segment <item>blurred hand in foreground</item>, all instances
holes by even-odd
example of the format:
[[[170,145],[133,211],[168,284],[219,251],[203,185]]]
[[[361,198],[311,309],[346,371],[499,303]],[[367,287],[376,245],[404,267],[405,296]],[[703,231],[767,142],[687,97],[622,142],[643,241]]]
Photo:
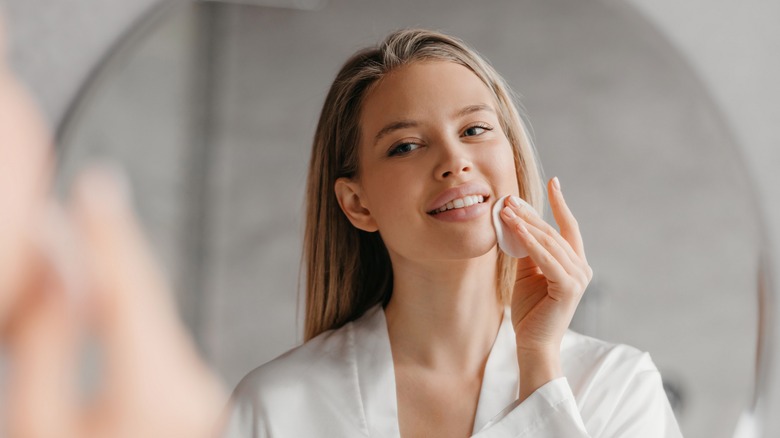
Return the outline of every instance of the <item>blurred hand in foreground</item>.
[[[50,138],[39,113],[6,66],[2,50],[3,36],[0,28],[0,337],[10,367],[4,381],[4,435],[12,438],[139,437],[214,437],[226,398],[216,378],[202,362],[176,313],[171,292],[151,255],[130,207],[127,185],[110,170],[97,168],[80,175],[70,203],[62,207],[48,194],[53,163]],[[79,358],[86,339],[97,340],[101,353],[101,374],[94,394],[81,394],[78,383]]]

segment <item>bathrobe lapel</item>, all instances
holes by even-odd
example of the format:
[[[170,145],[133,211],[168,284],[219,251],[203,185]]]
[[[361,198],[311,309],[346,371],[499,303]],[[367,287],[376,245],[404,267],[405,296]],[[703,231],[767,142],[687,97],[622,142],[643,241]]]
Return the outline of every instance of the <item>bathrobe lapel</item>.
[[[354,322],[354,347],[351,352],[355,358],[357,381],[368,431],[370,437],[399,437],[396,389],[394,370],[391,350],[384,311],[381,305],[377,305],[369,310],[359,319]]]
[[[365,313],[362,317],[355,321],[350,334],[352,346],[350,350],[351,362],[355,364],[355,373],[367,429],[371,437],[399,437],[396,385],[392,356],[384,310],[379,304]],[[516,356],[515,336],[511,324],[509,309],[505,308],[503,319],[486,364],[476,414],[473,433],[477,432],[495,416],[518,398],[518,368]]]
[[[515,334],[512,325],[509,307],[505,307],[504,314],[498,333],[493,345],[486,364],[472,434],[476,434],[492,419],[510,405],[516,401],[519,395],[519,368],[517,360]]]

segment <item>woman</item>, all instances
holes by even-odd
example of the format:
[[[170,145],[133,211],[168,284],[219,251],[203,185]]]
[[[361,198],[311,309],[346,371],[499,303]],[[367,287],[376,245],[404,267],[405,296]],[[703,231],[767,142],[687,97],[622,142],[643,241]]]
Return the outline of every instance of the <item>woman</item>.
[[[504,195],[520,196],[541,213],[543,205],[542,183],[533,148],[504,81],[480,56],[453,37],[421,29],[393,32],[377,47],[358,52],[341,68],[326,99],[315,136],[308,180],[305,244],[306,278],[306,343],[249,373],[234,391],[228,435],[245,437],[330,436],[678,437],[679,430],[663,391],[659,373],[647,354],[624,345],[613,345],[568,331],[570,320],[591,277],[577,223],[567,207],[556,177],[546,187],[560,234],[532,210],[507,200],[500,217],[530,255],[517,260],[499,251],[490,207]]]

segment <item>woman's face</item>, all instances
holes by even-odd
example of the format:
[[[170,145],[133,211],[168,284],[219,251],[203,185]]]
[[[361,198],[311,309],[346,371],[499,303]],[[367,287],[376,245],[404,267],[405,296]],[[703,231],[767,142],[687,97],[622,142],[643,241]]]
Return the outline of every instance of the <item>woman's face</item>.
[[[484,255],[496,246],[496,237],[491,220],[491,208],[496,199],[507,194],[518,194],[517,178],[511,145],[501,128],[493,95],[482,81],[468,69],[456,63],[444,61],[426,61],[413,63],[391,72],[369,90],[363,102],[361,117],[360,176],[355,188],[365,213],[362,229],[377,229],[394,259],[400,256],[411,260],[462,259]],[[445,212],[435,212],[448,205],[454,208]],[[482,202],[462,208],[481,197]]]

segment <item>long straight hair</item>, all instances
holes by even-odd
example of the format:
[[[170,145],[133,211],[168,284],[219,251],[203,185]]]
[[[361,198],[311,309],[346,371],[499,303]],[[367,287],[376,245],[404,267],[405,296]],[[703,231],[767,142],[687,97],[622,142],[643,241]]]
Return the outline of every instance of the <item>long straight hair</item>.
[[[302,268],[306,275],[304,340],[307,341],[325,331],[337,328],[359,317],[369,308],[379,303],[386,305],[392,295],[393,277],[390,257],[378,232],[366,232],[353,226],[340,208],[334,190],[335,181],[341,177],[353,178],[359,176],[360,115],[362,100],[370,87],[394,69],[416,61],[437,60],[453,62],[469,68],[492,92],[498,107],[499,122],[513,149],[519,194],[539,212],[543,211],[544,195],[542,178],[535,150],[512,93],[502,77],[478,53],[456,38],[434,31],[419,29],[407,29],[392,32],[377,46],[360,50],[348,59],[338,73],[330,88],[323,106],[314,138],[306,188],[306,216]],[[509,304],[516,274],[516,261],[498,249],[496,288],[500,301]]]

